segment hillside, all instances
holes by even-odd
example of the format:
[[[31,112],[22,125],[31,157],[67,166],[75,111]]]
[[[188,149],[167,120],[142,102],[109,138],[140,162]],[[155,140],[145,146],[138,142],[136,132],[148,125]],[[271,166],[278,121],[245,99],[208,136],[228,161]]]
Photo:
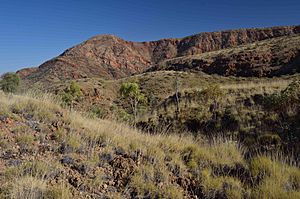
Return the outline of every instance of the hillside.
[[[262,77],[265,76],[270,77],[300,72],[300,34],[290,36],[286,36],[262,41],[222,50],[204,53],[196,55],[184,56],[167,60],[148,70],[151,71],[164,70],[197,71],[202,71],[209,74],[218,74],[224,76]]]
[[[101,78],[90,78],[62,81],[44,86],[34,84],[35,90],[54,93],[61,98],[72,82],[76,83],[83,94],[81,98],[74,102],[74,109],[85,112],[92,117],[105,119],[132,124],[132,111],[127,100],[123,98],[119,92],[121,85],[128,82],[136,82],[147,100],[139,106],[137,122],[137,127],[142,130],[154,134],[181,134],[187,131],[197,136],[209,137],[222,135],[242,143],[250,150],[258,150],[272,152],[279,150],[300,160],[300,149],[299,145],[300,135],[299,117],[300,111],[299,100],[300,86],[299,82],[300,78],[298,74],[270,78],[221,76],[217,75],[210,75],[199,72],[198,73],[177,71],[155,71],[116,80],[105,80]],[[174,96],[175,91],[174,84],[177,80],[179,84],[179,112],[176,116],[176,102]]]
[[[0,198],[133,198],[279,198],[288,198],[295,199],[300,197],[300,170],[293,162],[279,155],[273,157],[264,155],[248,156],[246,150],[235,142],[217,137],[209,142],[205,139],[188,135],[150,135],[110,121],[88,118],[79,113],[66,110],[59,106],[57,100],[47,95],[36,97],[32,95],[6,95],[0,92],[0,126],[1,146],[0,163],[1,167],[0,176]]]
[[[241,45],[253,43],[259,41],[286,36],[291,36],[300,33],[300,26],[286,26],[284,27],[278,27],[255,29],[247,29],[231,30],[218,32],[202,33],[179,39],[164,39],[156,41],[146,42],[133,42],[127,41],[112,35],[102,35],[96,36],[82,43],[67,50],[62,54],[44,63],[36,69],[31,69],[19,71],[19,75],[26,81],[30,82],[30,84],[38,82],[46,82],[50,83],[70,79],[90,78],[99,77],[107,79],[116,79],[129,76],[133,74],[140,73],[165,60],[178,57],[192,55],[196,55],[223,49],[227,49]],[[269,67],[269,62],[263,59],[268,59],[268,54],[260,55],[264,58],[257,61],[265,67]],[[288,58],[293,59],[296,55],[291,54]],[[256,59],[256,55],[253,55],[252,59]],[[222,64],[222,60],[220,60],[218,64]],[[218,74],[227,75],[221,73]]]

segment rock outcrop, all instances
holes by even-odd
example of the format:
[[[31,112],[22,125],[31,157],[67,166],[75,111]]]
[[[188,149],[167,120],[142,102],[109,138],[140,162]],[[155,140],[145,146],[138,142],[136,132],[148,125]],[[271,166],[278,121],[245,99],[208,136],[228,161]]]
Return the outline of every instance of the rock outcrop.
[[[169,70],[182,71],[201,71],[210,74],[218,74],[224,76],[262,77],[270,77],[296,73],[296,72],[300,72],[300,35],[296,35],[292,36],[288,36],[276,38],[270,40],[257,42],[255,43],[217,51],[194,55],[184,56],[172,59],[170,59],[158,64],[147,71]]]
[[[62,54],[55,58],[44,63],[36,69],[29,69],[18,72],[26,79],[35,82],[42,80],[56,81],[68,79],[76,79],[88,77],[100,77],[109,79],[122,78],[133,74],[142,72],[157,64],[166,60],[182,56],[193,55],[235,47],[241,45],[278,37],[294,35],[300,33],[300,26],[286,26],[280,27],[254,29],[246,29],[232,30],[217,32],[202,33],[180,39],[164,39],[156,41],[146,42],[133,42],[127,41],[112,35],[102,35],[96,36],[78,45],[67,50]],[[224,61],[220,60],[221,64]]]

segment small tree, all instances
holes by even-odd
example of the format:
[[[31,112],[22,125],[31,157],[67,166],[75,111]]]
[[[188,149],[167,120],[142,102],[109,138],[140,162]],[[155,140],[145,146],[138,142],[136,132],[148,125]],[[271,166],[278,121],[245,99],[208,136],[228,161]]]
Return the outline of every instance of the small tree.
[[[75,101],[77,101],[81,98],[83,94],[82,94],[80,86],[76,83],[77,82],[72,81],[69,87],[65,89],[63,93],[62,94],[62,101],[68,106],[72,109],[74,105]]]
[[[20,80],[19,76],[15,73],[7,73],[2,76],[2,80],[0,82],[0,86],[2,90],[6,93],[15,93],[17,91],[20,84]]]
[[[134,118],[134,126],[136,123],[138,108],[139,103],[144,101],[144,95],[142,94],[138,84],[136,83],[123,83],[121,86],[119,91],[122,96],[123,97],[127,100],[130,102],[128,103],[130,103]]]

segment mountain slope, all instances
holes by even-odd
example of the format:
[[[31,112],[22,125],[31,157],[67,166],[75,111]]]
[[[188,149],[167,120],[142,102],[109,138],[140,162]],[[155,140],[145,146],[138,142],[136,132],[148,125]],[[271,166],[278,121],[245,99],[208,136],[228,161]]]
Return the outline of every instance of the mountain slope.
[[[225,76],[235,75],[233,76],[256,77],[268,76],[269,77],[300,72],[300,33],[292,36],[287,36],[270,39],[236,47],[222,50],[187,56],[180,57],[163,61],[148,71],[167,70],[196,71],[202,71],[209,74],[217,74]]]
[[[193,55],[234,47],[239,45],[252,43],[258,41],[300,33],[300,26],[287,26],[283,27],[278,27],[255,29],[244,29],[205,33],[202,33],[180,39],[163,39],[158,41],[146,42],[132,42],[124,40],[112,35],[101,35],[94,37],[87,41],[74,47],[69,49],[59,56],[46,62],[31,72],[22,71],[21,75],[23,79],[33,82],[46,81],[51,82],[69,79],[76,79],[88,77],[101,77],[109,79],[125,77],[148,69],[152,66],[165,60],[181,56]]]
[[[95,120],[84,117],[77,112],[71,112],[62,108],[47,96],[38,97],[7,95],[0,93],[0,141],[0,198],[60,198],[179,198],[205,198],[275,198],[280,197],[293,199],[299,198],[300,192],[300,172],[299,168],[287,162],[285,157],[283,162],[278,157],[274,159],[266,156],[246,157],[239,145],[235,142],[218,139],[209,143],[205,140],[185,135],[181,136],[151,135],[143,133],[120,124],[103,120]]]

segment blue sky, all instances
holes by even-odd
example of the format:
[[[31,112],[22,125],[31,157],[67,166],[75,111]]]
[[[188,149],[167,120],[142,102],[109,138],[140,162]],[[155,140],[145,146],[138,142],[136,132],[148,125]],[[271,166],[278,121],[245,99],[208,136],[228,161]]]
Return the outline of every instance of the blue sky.
[[[162,38],[181,37],[205,31],[210,31],[239,28],[276,26],[281,25],[295,25],[300,24],[300,0],[294,0],[224,0],[212,0],[206,1],[196,0],[77,0],[0,0],[0,73],[12,71],[25,67],[37,66],[45,61],[58,55],[68,48],[98,34],[111,33],[128,40],[139,41],[156,40]]]

